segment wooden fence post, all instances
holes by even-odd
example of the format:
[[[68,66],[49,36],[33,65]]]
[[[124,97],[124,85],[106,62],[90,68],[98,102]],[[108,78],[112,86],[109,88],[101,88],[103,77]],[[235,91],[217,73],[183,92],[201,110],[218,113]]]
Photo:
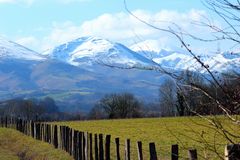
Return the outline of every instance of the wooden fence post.
[[[43,141],[43,124],[42,123],[38,124],[40,125],[40,140]],[[31,123],[31,122],[30,121],[30,123]]]
[[[53,125],[48,124],[49,130],[49,142],[47,143],[51,144],[52,142],[52,137],[51,139],[52,135],[52,129],[51,131],[52,127],[51,126]]]
[[[66,151],[66,126],[63,126],[63,150]]]
[[[79,153],[79,159],[82,160],[83,158],[83,148],[82,150],[83,146],[83,132],[79,132],[79,138],[78,136],[79,140],[79,149],[78,147]]]
[[[150,160],[157,160],[157,155],[156,150],[155,143],[151,143],[149,144],[150,156]]]
[[[86,132],[84,133],[85,145],[84,151],[85,155],[85,160],[88,160],[88,132]]]
[[[225,160],[239,160],[240,158],[240,144],[229,144],[231,145],[226,145],[225,150]]]
[[[73,135],[72,137],[73,132],[72,134],[72,128],[70,128],[69,133],[69,153],[71,156],[73,152],[72,148],[72,144],[73,144],[72,142],[73,138],[72,140]]]
[[[106,135],[105,144],[105,160],[110,160],[110,145],[111,139],[111,135]]]
[[[5,117],[5,128],[9,127],[8,126],[8,119],[9,118]]]
[[[63,150],[67,151],[66,150],[66,126],[63,126]]]
[[[35,135],[32,137],[36,139],[36,123],[34,121],[33,126],[33,134]],[[24,123],[24,122],[23,121],[23,123]]]
[[[61,149],[64,150],[64,126],[62,126],[60,127],[61,133]]]
[[[171,160],[178,160],[179,156],[178,157],[179,152],[179,148],[177,144],[173,145],[172,144],[171,151]]]
[[[142,146],[142,142],[140,141],[138,141],[137,144],[138,160],[143,160]]]
[[[48,124],[45,124],[45,131],[46,137],[45,142],[49,143],[47,142],[49,142],[48,136],[49,138],[49,129]]]
[[[59,146],[58,141],[58,126],[56,125],[54,125],[54,144],[55,148],[58,148],[58,144]]]
[[[36,139],[39,140],[40,140],[40,124],[38,122],[36,125]]]
[[[44,130],[45,136],[45,137],[44,141],[47,142],[48,142],[48,129],[47,124],[44,124],[44,128],[45,132]]]
[[[2,116],[1,119],[1,126],[4,127],[4,120]]]
[[[62,149],[62,126],[59,126],[59,148]]]
[[[89,159],[92,160],[93,160],[93,140],[92,133],[90,133],[89,136],[89,155],[90,153],[89,157],[90,155]]]
[[[99,134],[99,160],[104,160],[104,156],[103,143],[103,134]]]
[[[125,160],[130,160],[131,159],[130,156],[130,139],[127,139],[125,143]]]
[[[197,160],[198,159],[197,154],[197,150],[195,149],[191,149],[188,151],[189,157],[189,159],[192,160]]]
[[[115,138],[116,148],[116,160],[120,160],[120,142],[119,138]]]
[[[85,140],[85,132],[83,132],[82,139],[82,150],[83,156],[83,160],[85,160],[85,143],[86,145]]]
[[[65,150],[69,153],[70,153],[69,142],[70,144],[69,140],[70,132],[70,128],[68,127],[66,127],[66,149],[68,150]]]
[[[98,148],[98,139],[97,134],[94,134],[94,144],[95,156],[95,160],[98,160],[99,159]]]
[[[77,131],[75,130],[73,130],[73,156],[75,160],[77,159],[77,154],[76,150],[77,146],[76,147],[77,143]]]

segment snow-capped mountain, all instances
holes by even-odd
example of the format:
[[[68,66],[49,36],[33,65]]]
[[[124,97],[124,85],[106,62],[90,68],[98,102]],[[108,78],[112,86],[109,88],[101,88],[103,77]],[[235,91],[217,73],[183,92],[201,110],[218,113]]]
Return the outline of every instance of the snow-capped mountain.
[[[234,71],[240,73],[240,53],[235,53],[225,52],[221,52],[223,53],[214,54],[216,55],[206,57],[204,62],[208,65],[210,69],[215,71],[224,72]]]
[[[144,56],[143,56],[129,49],[125,46],[119,43],[114,43],[108,40],[95,37],[84,37],[77,39],[54,48],[47,51],[43,53],[43,55],[69,63],[76,66],[89,65],[100,63],[115,66],[124,66],[128,67],[137,66],[152,66],[156,64]]]
[[[204,73],[206,70],[203,69],[200,63],[198,63],[196,59],[191,55],[185,51],[181,50],[177,51],[162,49],[158,51],[146,50],[136,50],[136,53],[137,52],[143,56],[150,59],[165,68],[177,70],[185,70],[198,71],[202,73]],[[205,65],[210,67],[208,68],[212,71],[214,71],[225,72],[231,70],[237,71],[240,72],[239,70],[240,66],[240,53],[236,53],[224,52],[223,53],[209,54],[203,54],[198,56]]]
[[[41,55],[16,43],[0,38],[0,100],[14,98],[18,97],[29,98],[33,97],[37,98],[47,96],[53,96],[58,104],[62,105],[62,110],[83,110],[87,111],[105,94],[121,92],[131,92],[139,98],[150,102],[156,100],[159,96],[158,92],[159,86],[154,84],[161,84],[168,76],[146,69],[141,70],[135,69],[122,69],[114,68],[99,64],[103,63],[112,66],[129,67],[133,66],[146,67],[155,67],[159,64],[166,69],[173,72],[180,73],[186,69],[202,72],[201,66],[187,53],[177,50],[161,49],[157,51],[149,50],[133,51],[121,44],[112,42],[107,40],[95,37],[83,37],[61,45],[45,52]],[[234,70],[239,70],[240,62],[240,55],[226,52],[221,54],[211,55],[201,55],[200,58],[213,70],[223,71]]]
[[[9,59],[16,59],[33,60],[43,60],[45,59],[44,56],[41,55],[36,52],[33,51],[29,49],[14,42],[10,41],[7,40],[1,37],[0,38],[0,58]]]
[[[161,82],[162,78],[158,73],[146,70],[128,69],[120,69],[97,64],[102,62],[107,64],[121,66],[151,65],[156,64],[148,59],[120,44],[97,38],[91,37],[84,38],[81,38],[57,47],[51,51],[45,52],[46,56],[40,56],[35,52],[13,42],[8,41],[1,38],[1,42],[0,73],[0,101],[3,100],[15,98],[39,98],[48,96],[53,97],[62,110],[75,111],[83,110],[87,111],[97,103],[97,101],[105,95],[110,93],[127,92],[132,93],[141,99],[144,99],[149,102],[157,99],[158,87],[150,85],[148,84]]]

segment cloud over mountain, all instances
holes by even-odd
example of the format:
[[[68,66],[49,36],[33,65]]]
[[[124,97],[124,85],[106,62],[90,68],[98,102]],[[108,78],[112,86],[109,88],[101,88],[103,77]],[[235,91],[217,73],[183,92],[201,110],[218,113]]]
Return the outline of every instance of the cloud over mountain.
[[[150,39],[160,41],[166,45],[172,44],[176,42],[176,40],[168,34],[155,30],[148,26],[140,22],[136,19],[130,15],[124,12],[111,14],[107,13],[103,14],[93,19],[87,20],[80,24],[74,23],[72,21],[58,22],[53,22],[49,34],[44,37],[38,41],[40,48],[37,48],[42,51],[63,43],[65,43],[73,39],[84,36],[99,36],[105,38],[111,39],[124,44],[130,46],[136,42],[143,40],[148,40]],[[203,15],[207,15],[204,11],[200,10],[191,10],[187,12],[181,12],[170,10],[162,10],[156,13],[150,12],[143,10],[136,10],[132,13],[145,21],[161,28],[165,28],[171,26],[170,21],[173,21],[177,23],[185,30],[190,30],[192,27],[192,21],[201,21]],[[199,27],[195,27],[193,32],[199,32],[203,33],[207,31]]]
[[[0,0],[0,3],[5,3],[20,4],[31,5],[35,2],[40,1],[38,0]],[[88,2],[92,0],[54,0],[55,2],[60,3],[66,4],[76,2]],[[40,0],[43,1],[45,0]]]

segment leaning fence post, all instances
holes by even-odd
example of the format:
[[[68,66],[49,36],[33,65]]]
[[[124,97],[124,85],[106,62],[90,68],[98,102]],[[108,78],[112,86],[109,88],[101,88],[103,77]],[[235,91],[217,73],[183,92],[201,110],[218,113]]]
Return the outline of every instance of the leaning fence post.
[[[195,149],[190,149],[188,152],[189,155],[189,159],[192,160],[197,160],[198,159],[197,156],[197,150]]]
[[[240,159],[240,144],[229,144],[231,145],[226,145],[225,150],[225,160],[236,160]]]
[[[149,144],[150,156],[150,160],[157,160],[157,155],[156,150],[155,143],[151,143]]]
[[[137,144],[138,160],[143,160],[142,146],[142,142],[140,141],[138,141]]]
[[[130,160],[130,139],[127,139],[125,143],[125,160]]]
[[[117,155],[116,160],[120,160],[120,145],[119,138],[115,138],[116,148],[116,157]]]
[[[106,135],[105,144],[105,160],[110,160],[110,145],[111,139],[111,135]]]
[[[177,144],[173,145],[172,144],[171,151],[171,160],[178,160],[179,156],[178,157],[179,151],[179,149]]]

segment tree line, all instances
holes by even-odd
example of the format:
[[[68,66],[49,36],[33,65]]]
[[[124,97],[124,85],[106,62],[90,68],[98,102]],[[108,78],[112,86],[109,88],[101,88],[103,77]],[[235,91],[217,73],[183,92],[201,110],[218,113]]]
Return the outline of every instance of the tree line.
[[[72,114],[60,112],[58,107],[55,102],[55,100],[49,97],[46,97],[42,99],[34,99],[36,98],[28,99],[18,98],[4,101],[0,102],[0,117],[11,117],[20,118],[26,120],[50,121],[53,120],[69,120],[74,119],[76,115],[73,116]]]
[[[137,98],[131,93],[115,93],[107,94],[95,104],[95,106],[87,113],[71,113],[61,112],[53,99],[49,97],[42,99],[14,99],[0,102],[0,116],[5,116],[18,117],[23,119],[54,120],[71,120],[94,119],[108,119],[152,117],[192,116],[197,114],[206,115],[219,115],[224,114],[222,109],[218,107],[218,103],[224,104],[228,104],[226,109],[233,114],[239,114],[240,110],[236,108],[235,102],[236,100],[240,101],[240,78],[235,78],[229,79],[229,75],[221,75],[221,82],[224,87],[224,91],[229,92],[227,94],[220,88],[199,73],[188,71],[182,73],[181,77],[184,77],[179,81],[177,82],[170,78],[165,80],[159,87],[159,101],[146,104]],[[195,86],[202,89],[200,90],[196,90]],[[230,99],[227,95],[231,95]],[[207,93],[206,95],[203,90]]]
[[[213,82],[205,75],[200,74],[195,72],[186,71],[183,79],[177,82],[175,82],[170,80],[165,82],[160,88],[160,92],[165,94],[160,98],[160,102],[163,116],[189,116],[198,114],[203,115],[219,115],[224,114],[224,110],[218,104],[223,104],[228,107],[224,108],[232,115],[240,113],[240,110],[236,108],[238,106],[235,104],[240,102],[240,81],[239,76],[233,76],[231,78],[231,71],[227,75],[223,74],[218,76],[221,86],[217,85]]]
[[[167,117],[178,116],[193,116],[197,114],[206,115],[219,115],[224,114],[223,110],[219,108],[218,103],[224,104],[228,104],[228,110],[233,114],[240,114],[240,109],[236,109],[235,101],[240,101],[240,79],[234,77],[231,79],[229,79],[229,75],[224,74],[219,76],[225,92],[218,86],[216,85],[204,75],[195,72],[187,71],[182,74],[182,79],[177,82],[170,78],[165,80],[159,87],[159,101],[149,104],[145,104],[138,100],[133,94],[129,93],[109,94],[103,97],[95,106],[89,113],[88,118],[93,119],[100,119],[127,118],[150,117],[162,117],[169,116]],[[201,88],[201,90],[197,90],[196,87]],[[224,93],[228,91],[228,94]],[[230,97],[226,95],[231,95]],[[234,100],[231,98],[234,97]]]

